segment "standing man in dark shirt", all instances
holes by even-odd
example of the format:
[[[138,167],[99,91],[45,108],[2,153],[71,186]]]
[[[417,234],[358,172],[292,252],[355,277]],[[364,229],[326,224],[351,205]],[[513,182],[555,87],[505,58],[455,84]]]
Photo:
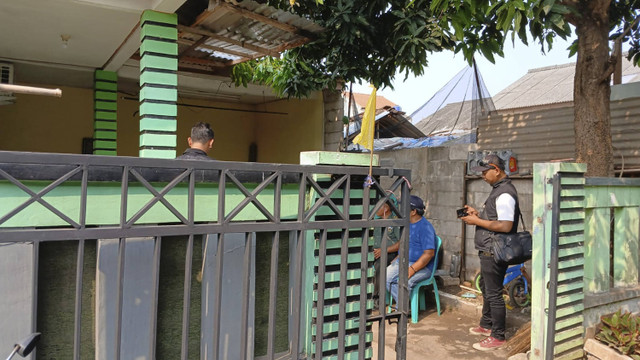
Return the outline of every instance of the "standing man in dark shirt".
[[[484,340],[473,345],[475,349],[483,351],[493,350],[504,345],[505,341],[505,334],[506,310],[502,293],[504,277],[508,266],[495,263],[491,250],[491,242],[490,238],[493,233],[516,233],[518,226],[518,216],[520,212],[517,192],[504,170],[505,162],[496,155],[488,155],[478,163],[478,166],[472,168],[473,171],[482,171],[482,179],[493,187],[485,203],[481,213],[469,206],[465,205],[468,215],[460,218],[468,225],[476,225],[475,241],[475,247],[479,252],[482,280],[480,284],[483,296],[483,302],[482,317],[478,326],[469,330],[471,334],[487,336]]]
[[[214,142],[214,132],[208,123],[200,122],[192,126],[191,135],[188,139],[189,148],[181,155],[176,158],[178,159],[193,160],[213,160],[207,154],[212,147]]]

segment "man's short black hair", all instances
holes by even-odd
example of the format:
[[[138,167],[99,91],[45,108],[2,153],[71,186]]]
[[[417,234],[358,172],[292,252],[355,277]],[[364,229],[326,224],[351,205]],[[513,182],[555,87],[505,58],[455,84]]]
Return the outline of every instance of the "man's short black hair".
[[[209,140],[214,139],[214,132],[211,128],[209,123],[199,122],[193,126],[191,130],[191,134],[190,137],[193,142],[202,143],[207,143]]]

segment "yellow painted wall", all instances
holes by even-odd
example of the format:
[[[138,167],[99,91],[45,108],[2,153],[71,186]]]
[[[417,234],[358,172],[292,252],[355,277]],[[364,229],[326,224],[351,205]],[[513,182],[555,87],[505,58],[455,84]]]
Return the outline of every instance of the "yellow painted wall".
[[[0,150],[40,152],[71,153],[79,154],[82,150],[82,137],[93,137],[93,90],[68,87],[60,87],[63,94],[62,98],[22,94],[15,94],[16,104],[0,106]],[[51,85],[31,85],[49,88],[54,88]]]
[[[178,106],[177,156],[181,154],[188,146],[187,139],[190,135],[191,127],[199,121],[208,122],[214,131],[215,141],[209,155],[215,159],[229,161],[248,161],[249,144],[255,141],[255,127],[256,117],[254,113],[222,110],[183,106]],[[120,99],[118,103],[118,156],[138,156],[139,142],[139,124],[138,101]],[[213,102],[197,99],[180,98],[179,102],[191,105],[253,110],[253,106],[244,104]]]
[[[256,109],[277,112],[286,112],[287,115],[258,114],[258,120],[256,125],[257,133],[257,144],[258,162],[265,162],[298,164],[300,151],[318,151],[323,149],[323,122],[324,114],[323,101],[321,92],[317,92],[309,99],[300,100],[296,99],[275,101],[268,104],[257,105]]]
[[[215,159],[230,161],[248,161],[250,143],[256,142],[259,162],[289,163],[298,164],[300,151],[321,150],[323,141],[323,105],[321,93],[317,93],[309,100],[282,100],[260,105],[214,102],[198,99],[180,98],[179,102],[193,105],[240,109],[259,112],[244,112],[182,106],[178,106],[177,154],[181,154],[187,147],[187,138],[193,125],[199,121],[209,122],[215,133],[215,144],[209,154]],[[81,154],[82,137],[93,137],[93,89],[62,87],[63,98],[17,94],[16,104],[0,106],[0,150]],[[118,156],[138,156],[139,140],[139,101],[123,99],[128,94],[118,93]],[[287,114],[265,114],[258,111],[282,112]],[[52,86],[34,84],[33,86],[51,87]]]

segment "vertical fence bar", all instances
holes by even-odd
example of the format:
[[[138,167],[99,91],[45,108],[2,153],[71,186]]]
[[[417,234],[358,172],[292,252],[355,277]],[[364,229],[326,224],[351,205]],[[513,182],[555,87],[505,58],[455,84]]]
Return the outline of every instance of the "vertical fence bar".
[[[339,299],[339,316],[338,339],[338,359],[343,359],[345,354],[346,322],[347,278],[348,256],[349,229],[342,229],[341,244],[340,278],[339,289],[340,296]]]
[[[82,298],[83,286],[82,281],[83,277],[84,257],[84,251],[85,239],[80,239],[78,245],[78,251],[76,271],[76,287],[75,302],[74,325],[74,350],[73,359],[80,359],[81,328],[82,310]],[[86,214],[87,198],[88,176],[88,169],[86,163],[82,168],[81,193],[80,198],[79,221],[80,228],[83,229],[86,227]]]
[[[214,300],[214,318],[212,350],[212,353],[216,359],[219,354],[220,336],[221,314],[222,283],[223,260],[224,252],[224,243],[225,237],[223,232],[218,235],[218,243],[216,257],[215,289],[216,293]]]
[[[316,304],[317,313],[316,318],[315,353],[314,359],[322,359],[323,352],[322,348],[323,342],[324,311],[325,274],[327,243],[327,230],[323,228],[320,232],[318,260],[318,268],[317,273],[318,279],[317,283],[316,296],[317,297]],[[344,309],[340,310],[344,312]]]
[[[37,328],[38,301],[38,286],[39,258],[39,242],[34,240],[33,244],[32,261],[33,268],[32,281],[32,317],[31,332],[35,332]],[[32,358],[36,358],[37,354],[37,348],[32,351]]]
[[[125,258],[126,238],[119,238],[118,257],[118,273],[117,277],[118,281],[117,293],[116,316],[116,326],[115,343],[114,341],[115,349],[115,359],[119,360],[121,356],[120,352],[121,350],[122,317],[123,294],[125,263]]]
[[[360,252],[361,257],[360,266],[360,280],[359,284],[360,288],[360,299],[359,322],[359,328],[358,355],[358,359],[363,360],[365,359],[366,342],[366,313],[367,295],[366,291],[368,263],[368,245],[370,234],[370,229],[368,227],[364,229]],[[362,220],[369,220],[370,204],[370,188],[365,186],[363,190],[362,207]]]
[[[268,326],[267,333],[268,331],[267,360],[273,360],[275,355],[275,342],[276,320],[276,309],[278,282],[279,242],[279,231],[274,232],[271,253],[270,280],[269,303]]]
[[[247,348],[248,340],[247,342],[249,327],[249,315],[248,317],[249,309],[250,288],[251,270],[251,253],[252,245],[251,247],[252,233],[245,233],[245,245],[243,263],[242,305],[241,321],[242,327],[241,331],[240,350],[240,359],[248,359]]]
[[[292,293],[294,299],[293,310],[293,319],[294,329],[292,329],[293,335],[291,345],[291,352],[294,359],[298,359],[299,348],[300,328],[301,296],[302,298],[302,269],[304,252],[303,247],[306,232],[305,230],[295,231],[296,255],[294,270],[294,287]],[[305,201],[303,197],[301,201]]]
[[[400,315],[397,326],[397,337],[396,342],[399,342],[399,346],[395,346],[398,350],[396,356],[398,360],[404,359],[406,355],[406,343],[408,318],[407,314],[408,300],[408,270],[409,240],[410,218],[410,200],[409,175],[403,185],[402,196],[402,211],[405,222],[400,235],[399,262],[398,304]]]
[[[194,235],[190,233],[188,240],[187,249],[185,257],[184,291],[183,296],[183,306],[182,329],[181,359],[184,360],[188,359],[189,322],[191,297],[191,280],[192,264]]]
[[[191,169],[189,174],[188,197],[188,224],[193,226],[195,217],[195,178],[194,169]]]
[[[77,360],[80,359],[81,324],[82,302],[82,292],[83,288],[82,284],[84,259],[84,251],[85,239],[80,239],[78,245],[78,249],[76,269],[76,288],[75,299],[74,322],[74,335],[73,358]]]
[[[550,279],[548,287],[548,296],[549,300],[548,307],[548,316],[545,353],[545,359],[554,359],[555,339],[556,311],[558,278],[558,253],[559,231],[560,201],[561,203],[561,178],[559,172],[552,178],[553,190],[552,219],[552,229],[550,249]]]
[[[152,288],[152,302],[150,312],[150,340],[151,348],[149,349],[150,359],[156,359],[157,323],[158,295],[159,285],[160,258],[161,252],[161,246],[162,238],[159,236],[155,237],[154,246],[153,262]]]

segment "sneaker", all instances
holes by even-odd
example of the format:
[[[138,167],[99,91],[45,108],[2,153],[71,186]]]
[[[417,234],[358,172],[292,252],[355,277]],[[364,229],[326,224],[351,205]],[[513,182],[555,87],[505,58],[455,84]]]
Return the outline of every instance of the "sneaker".
[[[476,326],[478,327],[469,328],[469,330],[470,334],[475,335],[490,336],[491,334],[491,329],[487,329],[480,326]]]
[[[491,336],[487,338],[478,343],[473,344],[473,348],[482,351],[488,351],[496,349],[502,347],[506,342],[506,340],[499,340]]]

